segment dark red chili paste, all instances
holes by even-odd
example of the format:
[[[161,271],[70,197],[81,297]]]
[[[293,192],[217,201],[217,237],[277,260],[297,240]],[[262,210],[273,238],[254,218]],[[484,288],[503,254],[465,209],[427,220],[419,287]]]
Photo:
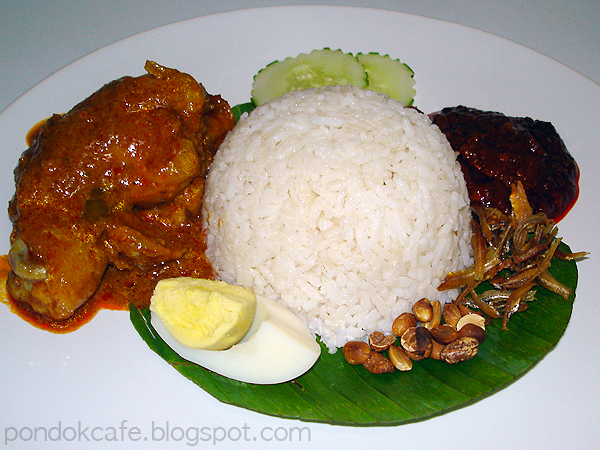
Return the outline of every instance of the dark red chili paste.
[[[558,221],[563,218],[577,200],[578,195],[579,168],[551,123],[524,117],[510,117],[497,112],[483,111],[463,106],[445,108],[438,112],[430,114],[431,119],[447,137],[453,149],[459,153],[458,159],[464,174],[472,204],[496,208],[506,213],[510,211],[510,185],[518,180],[522,181],[534,212],[543,212],[551,219]]]

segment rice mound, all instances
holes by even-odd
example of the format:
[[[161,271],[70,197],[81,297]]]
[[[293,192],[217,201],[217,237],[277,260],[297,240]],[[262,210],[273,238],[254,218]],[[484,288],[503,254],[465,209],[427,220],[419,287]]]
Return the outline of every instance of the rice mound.
[[[422,297],[446,301],[456,296],[456,292],[440,292],[436,289],[448,272],[462,269],[471,263],[472,256],[469,200],[462,172],[448,141],[427,116],[382,94],[349,86],[336,86],[288,93],[258,108],[243,118],[228,135],[216,155],[207,178],[204,203],[207,232],[207,255],[221,280],[243,286],[285,305],[301,317],[332,352],[349,340],[359,340],[376,330],[390,332],[393,319]]]

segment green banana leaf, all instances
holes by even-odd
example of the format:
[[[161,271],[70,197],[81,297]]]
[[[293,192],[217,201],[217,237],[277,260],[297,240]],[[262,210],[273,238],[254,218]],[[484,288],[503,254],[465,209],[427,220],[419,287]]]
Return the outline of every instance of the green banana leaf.
[[[244,103],[236,105],[231,108],[235,119],[236,123],[238,122],[240,118],[244,113],[248,113],[252,111],[256,107],[250,102],[246,103]]]
[[[573,290],[573,295],[567,300],[541,287],[537,288],[536,300],[531,302],[527,311],[516,314],[510,319],[507,332],[502,330],[499,319],[486,328],[487,338],[481,345],[477,356],[472,360],[453,365],[430,359],[414,363],[412,371],[373,375],[361,366],[352,366],[345,362],[341,351],[330,355],[323,345],[321,356],[314,367],[296,380],[276,385],[254,385],[236,381],[220,376],[181,358],[162,340],[151,326],[149,310],[132,308],[130,312],[131,321],[148,346],[183,375],[222,402],[266,414],[285,418],[352,426],[370,426],[397,425],[423,420],[466,406],[482,399],[505,387],[526,373],[550,351],[554,348],[565,330],[571,315],[578,273],[576,263],[554,260],[550,269],[554,277]],[[562,243],[564,251],[570,251]]]

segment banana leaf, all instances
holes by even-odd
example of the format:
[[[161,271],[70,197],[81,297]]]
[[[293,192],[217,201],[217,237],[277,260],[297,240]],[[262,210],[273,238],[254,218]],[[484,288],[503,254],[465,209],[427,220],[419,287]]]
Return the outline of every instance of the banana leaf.
[[[370,373],[361,366],[353,366],[345,362],[341,350],[331,355],[322,344],[321,356],[314,367],[296,380],[276,385],[256,385],[235,381],[218,375],[183,359],[164,343],[151,326],[149,309],[130,308],[130,318],[137,331],[148,346],[180,373],[222,402],[272,416],[350,426],[382,426],[399,425],[419,421],[470,405],[506,387],[525,374],[556,346],[570,319],[578,274],[575,262],[561,261],[554,259],[550,270],[554,277],[573,290],[571,298],[567,300],[541,287],[537,288],[536,300],[529,303],[528,310],[513,315],[505,332],[501,328],[501,320],[496,320],[486,328],[487,338],[481,345],[477,356],[472,360],[453,365],[430,359],[414,363],[412,371],[375,375]],[[569,251],[563,243],[563,251]]]

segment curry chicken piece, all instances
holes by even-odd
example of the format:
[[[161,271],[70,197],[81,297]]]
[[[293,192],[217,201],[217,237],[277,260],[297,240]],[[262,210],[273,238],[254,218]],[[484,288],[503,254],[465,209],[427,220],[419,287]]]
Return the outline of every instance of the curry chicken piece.
[[[201,206],[205,176],[214,153],[235,122],[230,107],[220,96],[212,96],[189,75],[148,61],[145,66],[147,74],[137,77],[124,77],[107,84],[64,115],[55,115],[46,121],[29,149],[24,152],[15,171],[16,191],[9,205],[9,215],[13,225],[9,255],[12,271],[9,275],[7,287],[14,300],[27,305],[37,314],[56,320],[67,319],[96,292],[106,277],[122,272],[121,280],[149,279],[155,281],[162,276],[195,273],[201,257],[195,250],[201,230]],[[137,294],[148,297],[148,282],[146,291]]]

